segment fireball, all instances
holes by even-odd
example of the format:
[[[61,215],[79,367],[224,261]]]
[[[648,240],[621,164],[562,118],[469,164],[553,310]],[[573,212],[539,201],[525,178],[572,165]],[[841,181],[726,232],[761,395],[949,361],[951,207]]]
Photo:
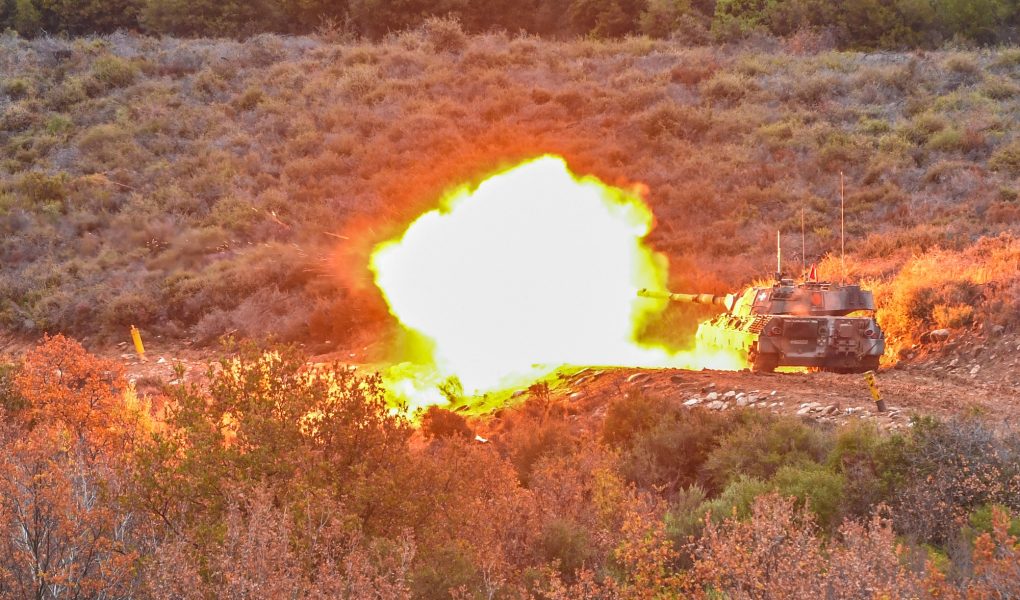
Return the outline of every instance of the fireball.
[[[653,215],[637,191],[610,186],[593,177],[577,177],[560,157],[542,156],[491,176],[474,187],[458,187],[441,200],[439,207],[420,216],[398,238],[376,246],[369,265],[394,317],[417,339],[414,362],[393,367],[384,376],[389,392],[411,409],[444,402],[453,394],[479,395],[527,385],[563,366],[702,367],[693,355],[641,344],[638,333],[666,307],[663,301],[637,297],[638,289],[665,289],[668,263],[664,256],[649,249],[643,241],[653,225]]]

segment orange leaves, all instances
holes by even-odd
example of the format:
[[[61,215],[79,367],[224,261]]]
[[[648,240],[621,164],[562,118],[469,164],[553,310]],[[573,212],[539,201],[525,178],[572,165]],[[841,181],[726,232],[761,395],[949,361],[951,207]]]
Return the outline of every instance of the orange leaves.
[[[968,600],[988,600],[1020,597],[1020,544],[1015,536],[1009,534],[1010,516],[1008,512],[995,508],[992,512],[992,532],[982,534],[975,540],[973,556],[973,577],[966,596]]]
[[[123,448],[129,433],[129,421],[123,398],[128,388],[122,367],[118,363],[99,358],[87,352],[78,342],[60,335],[45,337],[43,341],[26,355],[21,369],[15,379],[15,385],[28,404],[26,421],[32,424],[44,424],[63,428],[78,441],[85,443],[93,452],[102,449]]]

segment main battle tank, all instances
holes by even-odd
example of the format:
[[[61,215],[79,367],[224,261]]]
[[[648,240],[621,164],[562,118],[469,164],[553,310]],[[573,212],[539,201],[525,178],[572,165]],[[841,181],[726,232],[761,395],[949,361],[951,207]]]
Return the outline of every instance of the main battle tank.
[[[727,311],[699,325],[697,333],[698,348],[734,351],[744,355],[754,371],[773,372],[777,367],[792,366],[816,367],[823,370],[845,373],[857,373],[876,369],[885,348],[884,335],[874,317],[875,304],[872,292],[863,290],[857,285],[845,285],[810,281],[796,284],[792,279],[781,279],[771,287],[751,287],[736,295],[684,294],[641,290],[638,295],[687,303],[716,305]]]

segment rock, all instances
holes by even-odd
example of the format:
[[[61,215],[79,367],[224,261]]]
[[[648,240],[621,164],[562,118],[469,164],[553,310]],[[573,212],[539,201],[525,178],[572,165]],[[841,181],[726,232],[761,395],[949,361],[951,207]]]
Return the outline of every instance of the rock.
[[[649,374],[644,372],[636,373],[631,375],[626,379],[627,383],[634,383],[638,382],[643,381],[649,378]]]
[[[950,330],[931,330],[931,331],[921,335],[920,343],[925,344],[934,344],[938,342],[944,342],[950,339]]]
[[[511,398],[515,398],[515,399],[520,397],[526,393],[526,390],[516,390],[511,394]]]
[[[736,406],[741,407],[746,407],[749,403],[748,398],[740,393],[735,400]]]
[[[959,358],[953,358],[948,364],[948,368],[952,369],[956,367],[959,363]]]
[[[702,400],[699,398],[695,397],[688,400],[683,403],[684,406],[691,407],[701,404]]]
[[[750,394],[746,397],[748,405],[749,404],[753,404],[759,401],[759,396],[756,394]]]
[[[721,396],[725,399],[731,399],[735,397],[736,396],[736,392],[731,390],[726,392]]]
[[[682,376],[678,375],[672,375],[669,380],[673,383],[682,383],[684,382],[684,378]]]
[[[156,362],[158,363],[156,364],[164,364],[167,362],[165,358],[164,357],[160,357]]]
[[[835,405],[830,405],[823,410],[823,414],[827,416],[830,416],[835,414],[839,411],[838,407],[834,406]]]
[[[722,410],[727,403],[717,400],[708,404],[707,407],[712,410]]]
[[[702,391],[703,393],[707,393],[713,390],[717,386],[713,383],[709,383],[702,387]],[[1020,346],[1018,346],[1018,350],[1020,350]]]
[[[711,401],[715,401],[719,398],[719,394],[716,392],[711,392],[706,395],[706,400]]]
[[[970,376],[973,377],[977,375],[981,368],[981,366],[976,364],[974,365],[973,365],[969,372]]]
[[[585,395],[581,392],[575,392],[571,394],[570,393],[569,399],[572,401],[577,401],[581,400],[584,396]]]
[[[807,415],[811,410],[811,407],[806,406],[801,408],[796,412],[796,415],[801,416]]]

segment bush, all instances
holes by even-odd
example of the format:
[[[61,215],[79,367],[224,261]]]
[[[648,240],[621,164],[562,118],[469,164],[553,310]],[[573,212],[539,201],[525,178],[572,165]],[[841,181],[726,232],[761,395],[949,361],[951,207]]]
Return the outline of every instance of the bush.
[[[631,481],[646,489],[670,496],[679,489],[693,485],[699,479],[700,471],[712,449],[716,447],[719,436],[733,425],[735,418],[703,410],[692,410],[663,414],[658,422],[649,429],[636,432],[630,442],[629,447],[621,456],[621,472]]]
[[[745,76],[728,72],[718,72],[709,79],[701,84],[700,88],[703,95],[710,100],[726,102],[734,102],[744,97],[754,86],[753,82]]]
[[[555,519],[546,525],[541,536],[541,547],[543,558],[548,561],[556,561],[561,574],[567,577],[571,577],[591,559],[591,545],[588,532],[578,524],[566,519]]]
[[[713,487],[719,488],[742,476],[768,481],[782,466],[819,462],[825,458],[831,443],[822,433],[797,419],[784,417],[773,420],[750,422],[739,427],[720,441],[718,446],[708,456],[704,468],[709,481]]]
[[[92,77],[97,83],[102,91],[114,88],[125,87],[133,83],[139,74],[139,68],[128,61],[116,56],[105,56],[93,62],[92,71]]]
[[[423,435],[432,439],[455,438],[474,439],[475,435],[467,423],[464,417],[455,412],[431,405],[425,412],[421,420],[421,428]]]
[[[844,480],[842,476],[819,464],[806,464],[798,466],[784,466],[777,471],[771,482],[782,496],[792,496],[797,498],[799,506],[804,506],[816,516],[818,524],[827,531],[832,531],[842,520],[842,507],[844,496]]]
[[[461,52],[467,47],[468,40],[459,21],[453,18],[439,17],[428,17],[422,26],[422,31],[433,51],[438,52]]]
[[[1020,140],[1016,140],[1010,144],[1002,146],[994,152],[989,162],[989,166],[992,170],[1002,172],[1012,177],[1020,177]]]
[[[631,393],[616,398],[609,404],[605,419],[602,425],[602,439],[611,446],[621,448],[630,446],[634,437],[653,428],[669,409],[668,402],[661,398]]]

